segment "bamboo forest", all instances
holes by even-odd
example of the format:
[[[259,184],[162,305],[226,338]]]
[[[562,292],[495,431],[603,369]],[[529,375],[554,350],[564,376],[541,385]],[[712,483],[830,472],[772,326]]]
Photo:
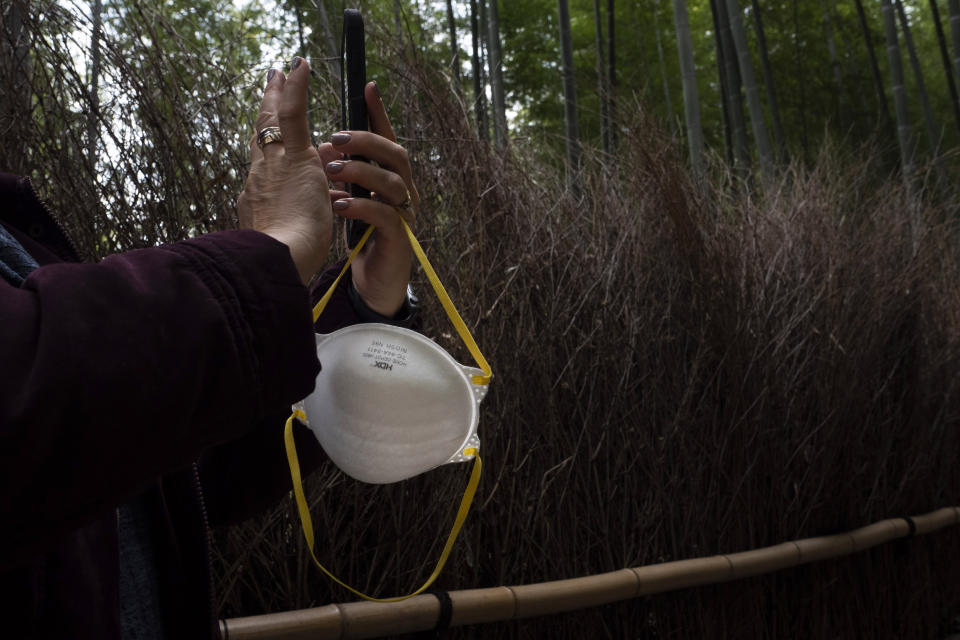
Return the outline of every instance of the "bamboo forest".
[[[960,638],[960,402],[960,0],[147,0],[4,0],[0,5],[0,171],[26,176],[87,262],[239,227],[238,200],[251,169],[258,112],[271,69],[290,74],[295,55],[310,63],[307,121],[314,146],[344,129],[341,80],[343,9],[359,9],[365,24],[366,66],[411,166],[419,202],[412,230],[494,374],[478,411],[483,474],[472,495],[471,463],[446,464],[401,482],[373,485],[353,479],[325,458],[302,481],[315,546],[308,545],[293,486],[240,522],[219,517],[245,498],[226,492],[205,505],[216,523],[209,536],[210,605],[224,638],[376,637],[533,639],[626,638]],[[419,302],[416,329],[465,366],[476,360],[416,259],[410,285]],[[410,594],[432,575],[467,490],[474,501],[432,589],[400,604],[365,603],[317,569],[311,555],[346,585],[381,599]],[[287,488],[290,481],[282,420],[258,452]],[[330,265],[348,256],[341,218],[335,213]]]

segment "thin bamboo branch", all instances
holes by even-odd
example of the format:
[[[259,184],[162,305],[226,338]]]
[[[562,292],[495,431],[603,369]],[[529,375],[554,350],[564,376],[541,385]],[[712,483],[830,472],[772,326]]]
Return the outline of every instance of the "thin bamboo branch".
[[[448,594],[452,605],[449,627],[556,614],[700,585],[713,584],[765,574],[800,565],[846,556],[905,537],[929,534],[960,523],[960,507],[946,507],[935,511],[910,518],[887,519],[846,533],[792,541],[750,551],[670,562],[557,581],[516,586],[455,591]],[[435,629],[441,614],[440,600],[435,595],[420,595],[399,603],[353,602],[267,615],[221,620],[221,633],[232,640],[308,640],[370,638]]]

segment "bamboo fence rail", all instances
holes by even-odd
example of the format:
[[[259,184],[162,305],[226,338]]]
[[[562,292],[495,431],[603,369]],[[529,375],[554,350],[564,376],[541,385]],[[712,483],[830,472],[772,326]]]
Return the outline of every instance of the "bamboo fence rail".
[[[931,533],[960,523],[960,507],[946,507],[923,515],[888,519],[845,533],[793,541],[743,552],[662,563],[577,578],[509,587],[505,586],[449,592],[448,609],[444,613],[440,597],[428,593],[397,603],[352,602],[288,612],[220,620],[224,640],[351,640],[430,630],[442,626],[458,626],[496,622],[566,612],[693,586],[719,583],[773,572],[800,565],[848,555],[901,538]]]

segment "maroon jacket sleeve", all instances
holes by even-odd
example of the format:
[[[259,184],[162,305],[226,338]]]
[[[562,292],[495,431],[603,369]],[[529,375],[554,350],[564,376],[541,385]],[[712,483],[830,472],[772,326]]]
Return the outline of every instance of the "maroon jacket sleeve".
[[[161,473],[187,465],[209,447],[243,436],[270,413],[303,397],[311,390],[318,370],[307,291],[301,284],[286,246],[254,231],[226,231],[175,244],[112,256],[95,265],[71,264],[48,265],[35,270],[18,289],[0,281],[0,522],[0,565],[25,549],[70,530],[134,495]]]
[[[290,405],[280,407],[264,420],[248,435],[209,450],[200,461],[200,475],[209,517],[213,526],[238,522],[255,515],[276,503],[292,489],[283,436],[283,427],[290,413]],[[328,333],[362,320],[350,299],[345,281],[341,281],[314,328],[318,333]],[[314,435],[298,421],[294,421],[294,432],[299,462],[304,476],[317,468],[327,458]],[[342,268],[343,259],[325,270],[311,292],[311,305],[319,301]],[[315,343],[311,347],[315,354]]]
[[[200,462],[200,476],[210,523],[214,526],[238,522],[255,515],[275,504],[292,489],[283,436],[283,427],[291,411],[288,403],[266,418],[248,435],[216,447],[206,452]],[[350,293],[350,274],[346,273],[314,327],[318,333],[330,333],[340,328],[364,321],[372,321],[381,318]],[[315,436],[298,421],[294,421],[294,433],[299,463],[304,477],[318,467],[326,457]],[[311,292],[311,304],[317,304],[341,270],[345,260],[341,260],[324,271]],[[407,308],[401,315],[405,318],[410,317],[411,311]]]

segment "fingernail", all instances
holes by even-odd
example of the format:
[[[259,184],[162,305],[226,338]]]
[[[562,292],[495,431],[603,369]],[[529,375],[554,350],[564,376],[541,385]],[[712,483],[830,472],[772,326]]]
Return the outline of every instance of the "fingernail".
[[[298,56],[295,56],[292,61],[290,66],[291,70],[291,71],[296,69],[300,64],[302,62],[302,58]]]
[[[350,199],[340,199],[333,202],[332,206],[334,210],[342,210],[347,209],[350,205]]]
[[[267,83],[268,83],[272,80],[276,73],[276,69],[271,69],[268,71],[267,78]]]
[[[376,81],[373,81],[373,86],[375,93],[378,98],[382,100],[382,98],[378,85]]]
[[[338,161],[334,161],[326,164],[326,173],[330,174],[334,174],[339,172],[344,168],[344,163]]]
[[[332,135],[331,140],[333,145],[339,145],[348,143],[351,139],[351,135],[348,133],[337,133]]]

